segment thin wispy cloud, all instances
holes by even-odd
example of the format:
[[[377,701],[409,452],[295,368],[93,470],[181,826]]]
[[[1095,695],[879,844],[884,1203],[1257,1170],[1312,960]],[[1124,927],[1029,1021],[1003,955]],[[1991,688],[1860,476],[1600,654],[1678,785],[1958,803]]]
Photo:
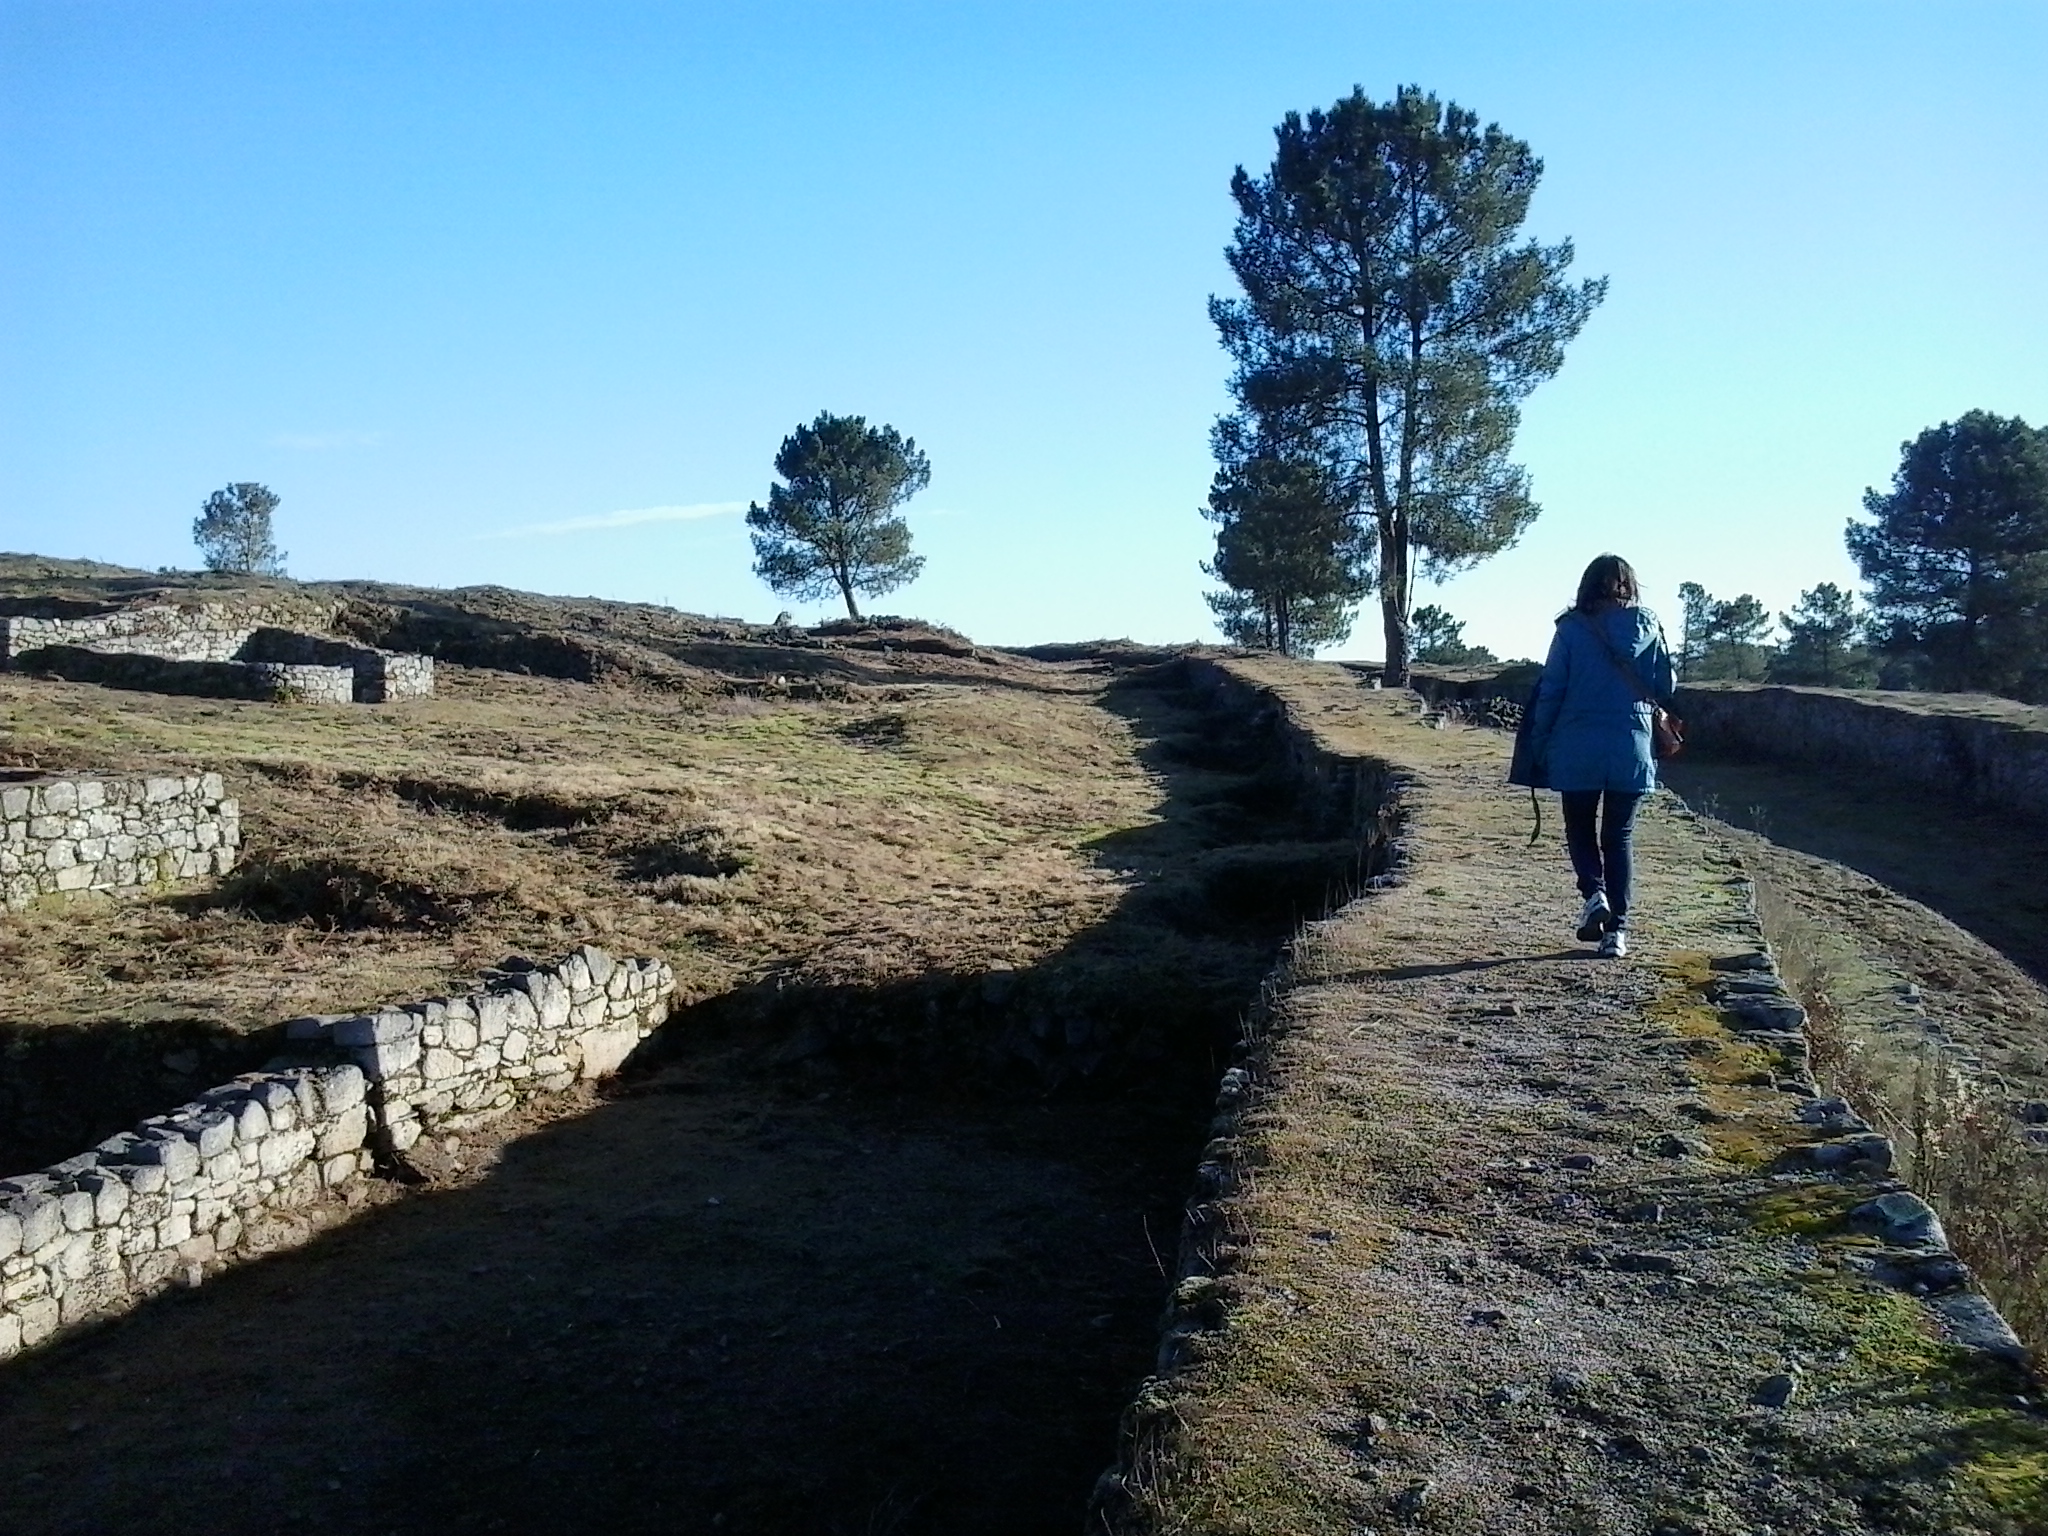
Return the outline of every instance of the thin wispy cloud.
[[[346,448],[379,446],[384,440],[385,434],[381,432],[343,431],[324,432],[287,432],[275,434],[271,440],[274,446],[301,451],[318,451]]]
[[[627,509],[493,531],[478,537],[490,539],[543,537],[630,527],[656,523],[696,521],[744,512],[748,504],[742,501],[733,501]]]

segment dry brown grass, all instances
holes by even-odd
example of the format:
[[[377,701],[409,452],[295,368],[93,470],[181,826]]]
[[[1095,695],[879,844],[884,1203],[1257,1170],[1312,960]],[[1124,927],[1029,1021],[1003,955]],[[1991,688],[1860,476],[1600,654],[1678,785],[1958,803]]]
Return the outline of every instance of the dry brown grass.
[[[1157,821],[1159,786],[1137,763],[1130,724],[1096,706],[1103,678],[1083,668],[1014,663],[999,688],[905,686],[832,703],[695,700],[443,666],[439,698],[371,709],[304,709],[167,697],[0,677],[8,759],[47,768],[119,771],[183,764],[223,770],[243,802],[244,863],[216,888],[162,893],[144,900],[51,902],[13,917],[0,933],[0,1020],[54,1022],[204,1015],[238,1027],[443,990],[507,952],[547,952],[591,936],[618,949],[671,956],[690,995],[703,996],[773,968],[807,979],[870,983],[922,971],[1026,964],[1069,939],[1118,900],[1120,877],[1089,855],[1090,840]]]
[[[1816,1075],[1825,1086],[1849,1099],[1898,1149],[1900,1175],[1939,1209],[1952,1243],[2014,1330],[2032,1350],[2048,1349],[2048,1148],[2031,1141],[2022,1103],[1981,1061],[1934,1036],[1872,1026],[1855,1000],[1869,989],[1853,975],[1841,941],[1823,932],[1808,914],[1765,879],[1758,882],[1758,907],[1789,985],[1807,1008]]]

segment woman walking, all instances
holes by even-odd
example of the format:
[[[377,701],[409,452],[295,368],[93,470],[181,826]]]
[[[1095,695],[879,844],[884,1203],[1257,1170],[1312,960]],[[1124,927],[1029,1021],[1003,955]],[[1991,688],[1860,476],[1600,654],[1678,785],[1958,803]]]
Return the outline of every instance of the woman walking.
[[[1598,943],[1601,956],[1625,957],[1632,882],[1632,833],[1639,804],[1657,786],[1653,734],[1657,708],[1670,700],[1676,683],[1661,624],[1640,602],[1636,576],[1627,561],[1608,553],[1593,560],[1581,578],[1574,606],[1560,618],[1531,707],[1529,753],[1550,788],[1560,791],[1567,844],[1583,905],[1576,925],[1579,940]]]

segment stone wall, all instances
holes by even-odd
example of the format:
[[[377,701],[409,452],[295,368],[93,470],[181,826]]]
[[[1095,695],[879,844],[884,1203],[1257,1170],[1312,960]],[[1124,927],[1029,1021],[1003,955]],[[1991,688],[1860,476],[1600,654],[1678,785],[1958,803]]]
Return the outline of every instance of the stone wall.
[[[665,1016],[674,974],[660,961],[616,961],[602,950],[585,945],[554,967],[493,971],[481,992],[363,1015],[306,1017],[286,1024],[287,1038],[316,1056],[331,1053],[358,1066],[375,1086],[382,1131],[394,1151],[403,1151],[427,1131],[460,1132],[507,1110],[524,1097],[612,1073]]]
[[[1681,687],[1673,709],[1686,723],[1689,745],[1699,751],[1857,770],[1882,781],[1921,787],[1973,805],[2008,811],[2048,824],[2048,710],[1973,696],[1904,694],[1737,684],[1698,684]]]
[[[0,668],[12,667],[94,684],[203,696],[320,703],[377,702],[432,695],[434,667],[430,656],[397,654],[288,627],[331,624],[334,606],[193,604],[148,606],[80,617],[0,616]]]
[[[151,604],[84,616],[58,617],[15,615],[0,617],[0,667],[11,666],[25,653],[51,646],[72,646],[92,650],[138,652],[177,661],[232,661],[257,630],[269,626],[291,629],[326,628],[332,622],[334,604],[256,604],[203,602],[180,604]]]
[[[364,649],[355,665],[356,701],[367,703],[385,702],[408,697],[431,697],[434,691],[434,659],[428,655]]]
[[[298,1020],[286,1027],[295,1053],[266,1071],[245,1074],[174,1110],[39,1172],[0,1180],[0,1359],[41,1342],[61,1328],[118,1313],[172,1282],[199,1283],[209,1268],[286,1245],[309,1230],[293,1213],[317,1202],[358,1201],[378,1159],[402,1152],[423,1134],[459,1132],[512,1108],[524,1098],[612,1072],[667,1016],[674,974],[658,960],[619,960],[587,945],[553,966],[512,965],[488,974],[479,992],[366,1014]]]
[[[219,774],[125,778],[36,778],[0,781],[0,894],[6,906],[18,906],[52,893],[136,888],[167,880],[226,873],[240,844],[239,804],[227,795]]]
[[[371,1170],[366,1083],[359,1068],[340,1065],[247,1075],[46,1170],[0,1180],[0,1358],[46,1339],[59,1328],[116,1312],[175,1280],[195,1281],[207,1265],[245,1248],[261,1250],[276,1241],[269,1224],[278,1214],[345,1187]]]
[[[180,660],[143,653],[99,651],[77,646],[49,646],[27,653],[21,664],[39,674],[105,686],[160,693],[281,702],[350,703],[356,698],[356,674],[350,667],[225,660]]]
[[[238,660],[248,663],[290,666],[301,669],[345,669],[351,677],[353,701],[371,703],[433,694],[433,660],[430,656],[390,652],[333,638],[268,627],[254,631],[237,654]]]

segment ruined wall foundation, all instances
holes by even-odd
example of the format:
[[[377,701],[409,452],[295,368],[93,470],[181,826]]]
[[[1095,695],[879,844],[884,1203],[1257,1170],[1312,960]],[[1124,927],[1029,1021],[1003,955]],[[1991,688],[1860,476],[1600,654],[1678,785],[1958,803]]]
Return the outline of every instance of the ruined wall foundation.
[[[102,651],[142,653],[182,661],[227,661],[235,658],[254,633],[265,626],[291,630],[324,629],[333,621],[334,604],[158,603],[77,616],[0,615],[0,666],[12,666],[26,653],[52,646],[70,646]]]
[[[74,681],[178,694],[315,703],[378,703],[433,694],[433,660],[428,656],[395,653],[307,632],[307,626],[325,628],[334,620],[334,605],[235,605],[230,604],[151,605],[80,617],[0,616],[0,667],[33,671]]]
[[[424,1134],[460,1132],[506,1112],[528,1097],[611,1073],[667,1017],[674,973],[656,959],[621,960],[586,945],[552,966],[507,963],[472,993],[364,1014],[301,1019],[286,1026],[292,1053],[264,1071],[244,1075],[42,1171],[0,1179],[0,1359],[37,1344],[65,1327],[118,1313],[173,1282],[200,1283],[208,1268],[298,1241],[306,1227],[289,1214],[328,1198],[356,1202],[380,1160],[401,1154]]]
[[[1696,684],[1680,688],[1674,710],[1687,724],[1689,742],[1699,749],[1798,763],[1845,767],[1949,795],[1963,804],[2008,810],[2048,824],[2048,711],[2003,701],[1951,695],[1913,695],[1746,684]]]
[[[171,880],[226,873],[233,864],[241,840],[238,802],[226,794],[220,774],[119,778],[31,778],[0,782],[0,898],[11,908],[57,892],[132,890]]]

